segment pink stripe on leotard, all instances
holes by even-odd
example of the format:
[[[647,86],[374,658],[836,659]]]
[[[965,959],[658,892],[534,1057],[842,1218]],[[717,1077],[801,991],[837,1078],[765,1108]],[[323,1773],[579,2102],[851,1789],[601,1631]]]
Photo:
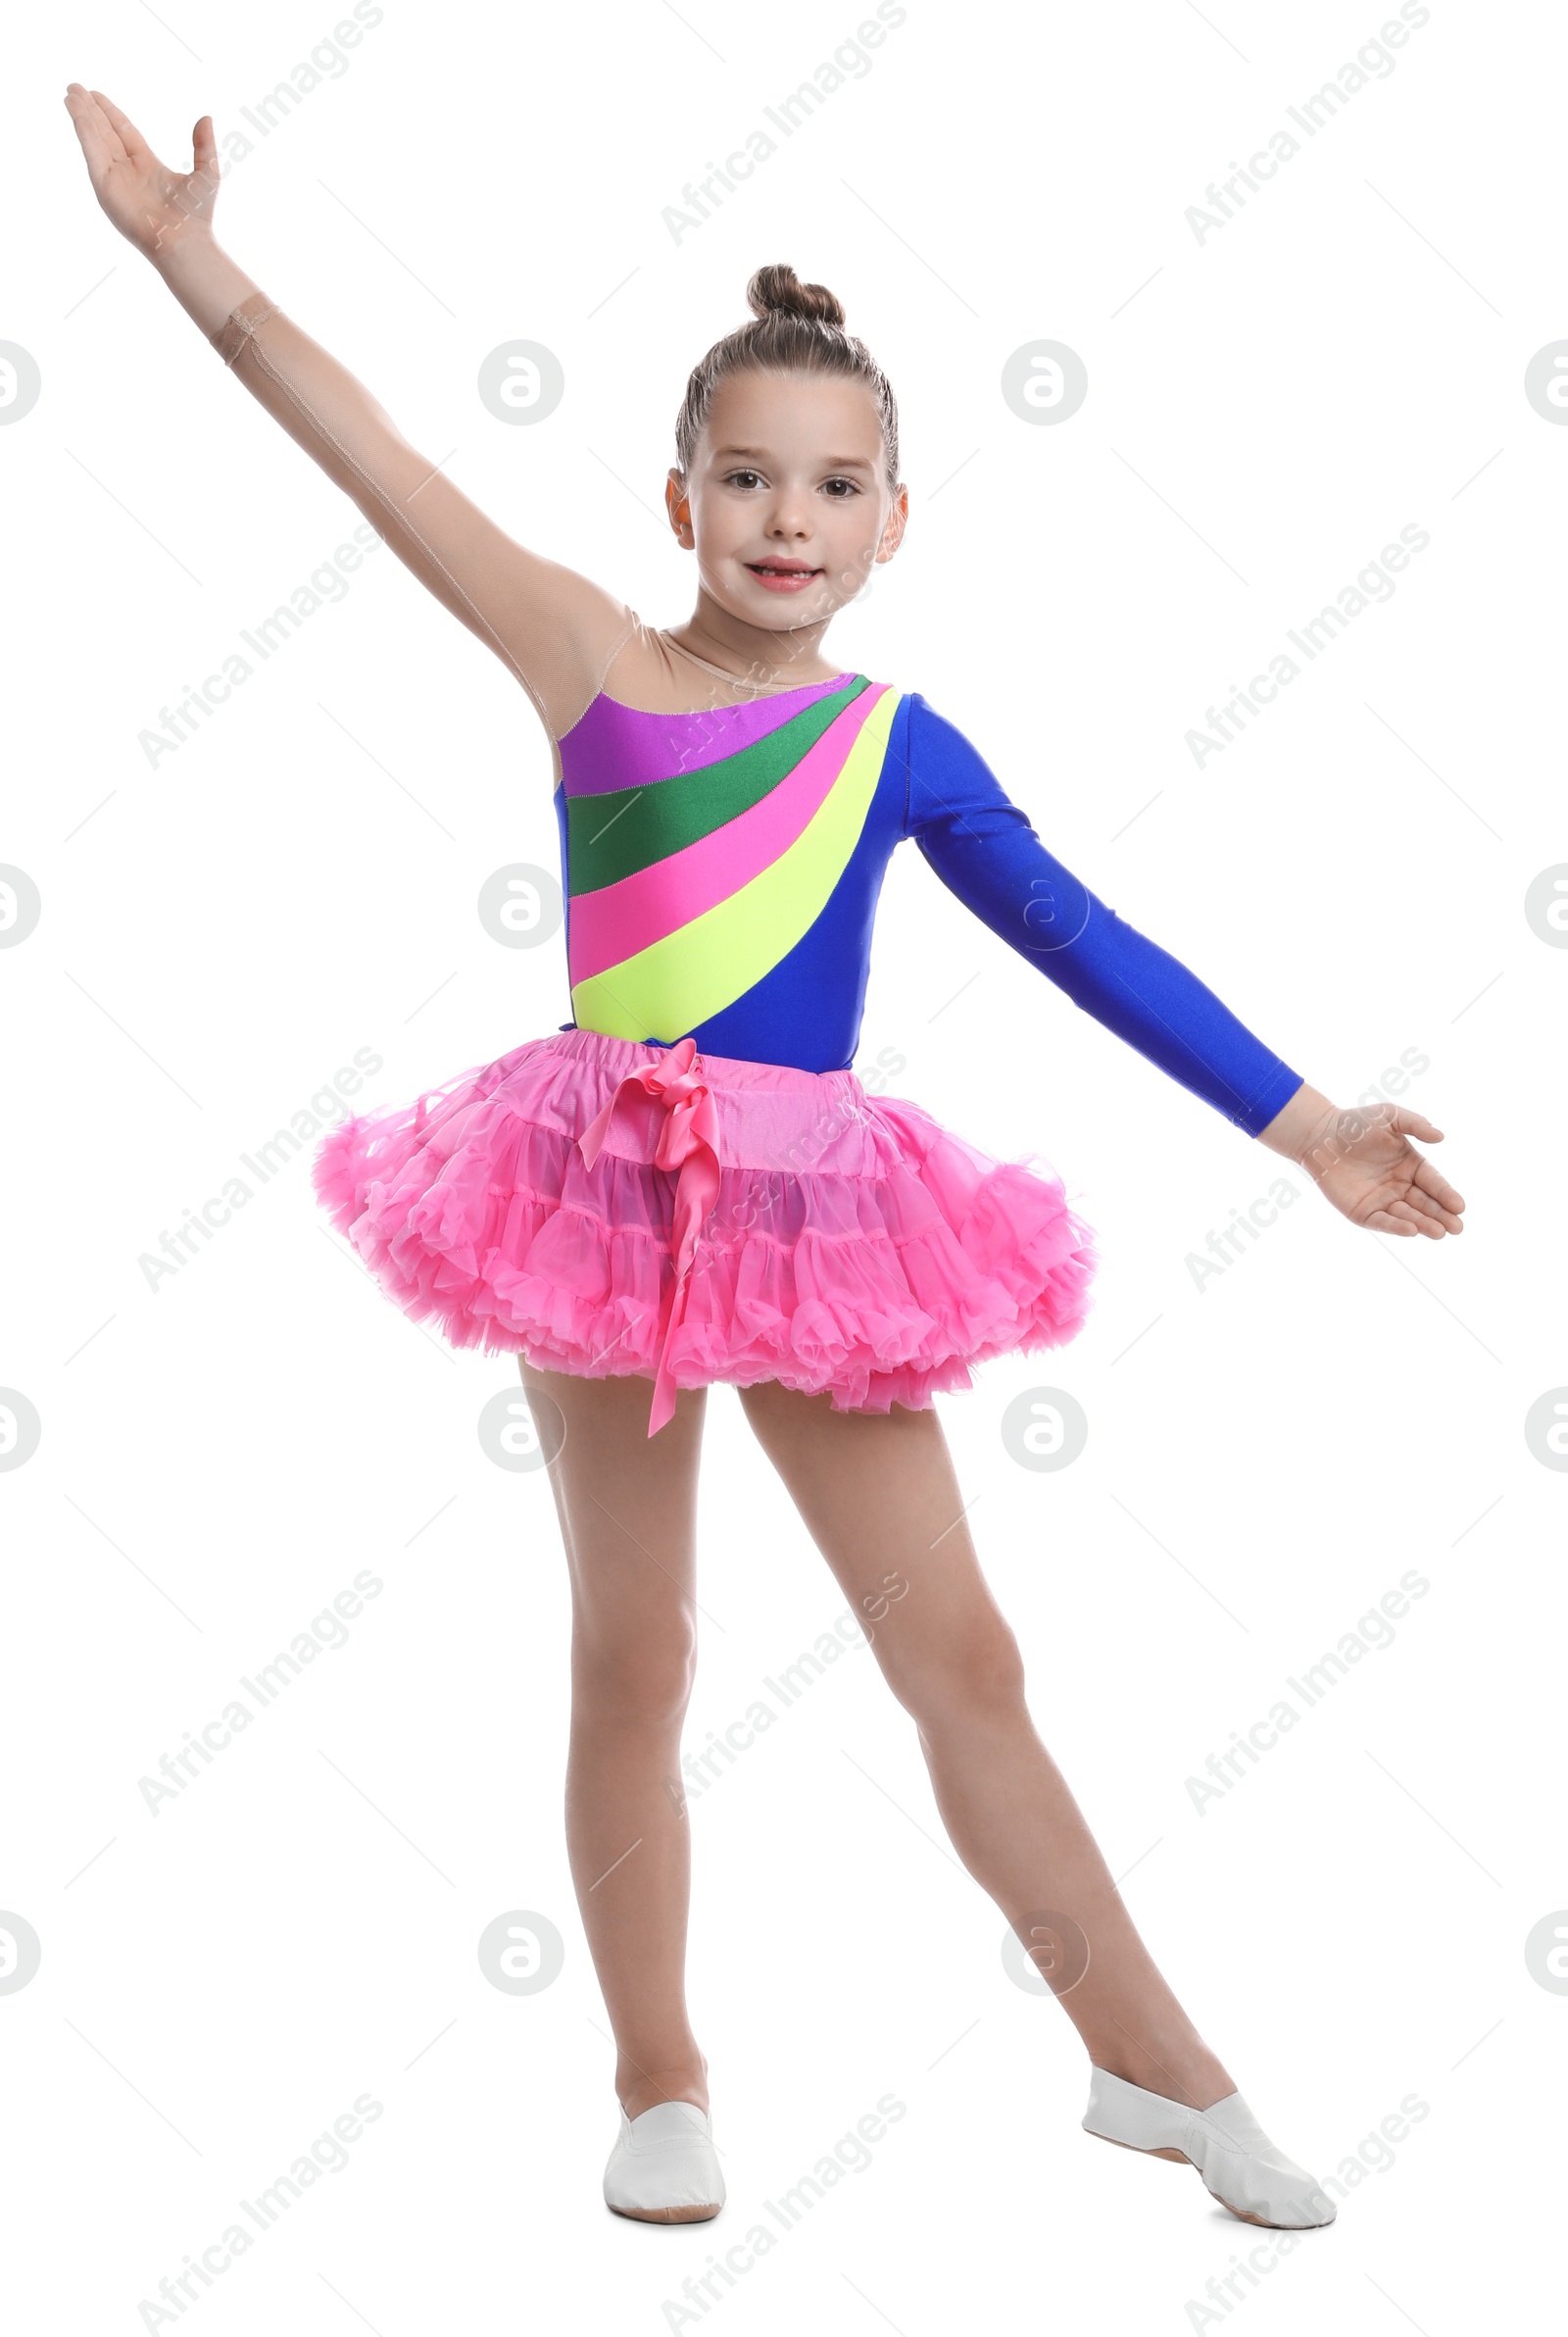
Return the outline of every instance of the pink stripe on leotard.
[[[756,804],[706,836],[607,886],[572,897],[570,915],[570,979],[575,986],[657,942],[730,896],[771,865],[798,838],[830,792],[867,717],[890,685],[870,684],[840,714],[792,771]]]

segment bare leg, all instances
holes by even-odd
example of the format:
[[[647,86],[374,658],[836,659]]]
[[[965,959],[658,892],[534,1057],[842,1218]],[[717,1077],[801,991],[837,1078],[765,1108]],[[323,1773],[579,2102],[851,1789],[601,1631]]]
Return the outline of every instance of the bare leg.
[[[1089,1962],[1082,1977],[1042,1964],[1075,2024],[1096,2066],[1194,2109],[1206,2109],[1237,2089],[1190,2020],[1144,1946],[1077,1804],[1030,1719],[1018,1646],[979,1568],[938,1415],[895,1406],[889,1415],[834,1413],[825,1395],[810,1398],[769,1381],[740,1392],[743,1409],[813,1538],[848,1595],[896,1697],[913,1716],[944,1823],[963,1863],[1023,1937],[1031,1918],[1046,1911],[1067,1916],[1089,1942]]]
[[[707,2065],[691,2030],[683,1993],[689,1889],[689,1830],[680,1784],[679,1744],[695,1669],[695,1513],[706,1389],[679,1392],[675,1415],[651,1440],[647,1433],[653,1382],[637,1375],[588,1379],[535,1367],[519,1358],[521,1376],[546,1453],[573,1590],[572,1707],[565,1808],[568,1856],[590,1949],[617,2045],[616,2094],[630,2118],[663,2101],[682,2100],[708,2111]]]

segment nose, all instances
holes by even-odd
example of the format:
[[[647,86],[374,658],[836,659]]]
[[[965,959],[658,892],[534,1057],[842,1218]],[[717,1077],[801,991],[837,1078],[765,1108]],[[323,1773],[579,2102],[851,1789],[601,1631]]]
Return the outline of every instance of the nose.
[[[807,488],[784,484],[776,489],[767,517],[764,531],[771,540],[797,539],[804,540],[811,534],[814,522]]]

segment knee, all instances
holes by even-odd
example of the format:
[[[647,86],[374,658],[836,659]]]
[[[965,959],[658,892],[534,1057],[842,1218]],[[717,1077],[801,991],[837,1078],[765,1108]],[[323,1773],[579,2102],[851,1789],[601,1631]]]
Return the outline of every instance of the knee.
[[[1006,1623],[998,1619],[954,1637],[914,1659],[889,1651],[883,1668],[896,1697],[923,1730],[958,1719],[968,1723],[1023,1710],[1025,1698],[1023,1663],[1017,1640]]]
[[[678,1726],[685,1714],[696,1676],[696,1634],[680,1629],[657,1634],[618,1634],[579,1639],[573,1650],[573,1699],[576,1710],[592,1712],[597,1723],[654,1729]]]

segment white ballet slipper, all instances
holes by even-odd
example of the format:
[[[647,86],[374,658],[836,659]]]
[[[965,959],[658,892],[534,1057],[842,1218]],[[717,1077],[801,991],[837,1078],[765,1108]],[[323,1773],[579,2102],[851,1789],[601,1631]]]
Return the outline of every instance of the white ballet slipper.
[[[717,2214],[725,2200],[724,2180],[712,2143],[709,2115],[690,2102],[674,2101],[657,2105],[632,2120],[621,2111],[619,2135],[607,2165],[604,2181],[605,2202],[614,2213],[637,2219],[667,2223],[702,2221]]]
[[[1210,2194],[1240,2219],[1273,2228],[1305,2229],[1333,2222],[1338,2210],[1313,2177],[1277,2149],[1238,2090],[1200,2112],[1093,2066],[1089,2107],[1081,2123],[1086,2131],[1120,2145],[1194,2164]]]

